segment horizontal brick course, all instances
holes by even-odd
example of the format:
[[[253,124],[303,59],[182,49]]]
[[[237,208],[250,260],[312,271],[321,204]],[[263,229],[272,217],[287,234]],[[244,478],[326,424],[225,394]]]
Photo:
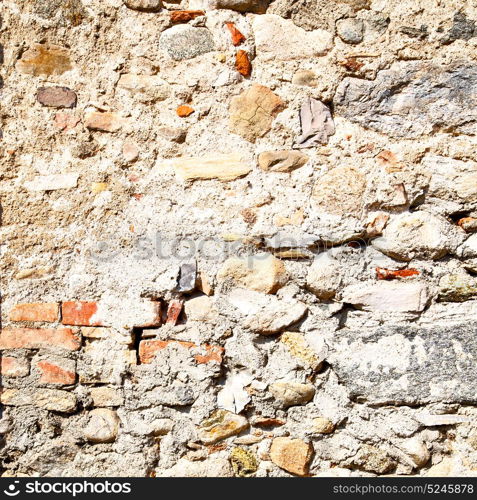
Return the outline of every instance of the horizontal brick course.
[[[41,376],[39,380],[40,383],[45,383],[63,385],[69,385],[74,384],[76,379],[76,375],[75,371],[71,370],[66,366],[61,366],[57,363],[44,360],[38,362],[36,366],[40,369]]]
[[[18,322],[20,321],[43,322],[54,322],[58,321],[59,315],[59,303],[22,303],[14,306],[11,310],[9,316],[10,321]]]
[[[17,358],[8,356],[2,356],[0,363],[0,375],[7,377],[23,377],[29,375],[29,361],[26,359]]]
[[[94,320],[94,316],[98,310],[98,304],[95,302],[73,301],[69,301],[62,304],[62,322],[64,325],[81,326],[103,326],[100,320]]]
[[[43,329],[23,328],[12,328],[8,329],[3,329],[0,333],[0,350],[21,348],[34,349],[57,347],[69,350],[78,350],[81,345],[80,338],[75,334],[71,328],[63,328],[53,329],[47,328]]]
[[[220,346],[206,344],[199,346],[191,342],[171,340],[164,341],[162,340],[153,339],[149,340],[140,341],[139,350],[139,356],[141,363],[147,364],[152,362],[156,354],[170,345],[176,345],[188,349],[200,349],[205,350],[205,354],[195,354],[194,357],[198,364],[203,364],[211,362],[222,363],[222,354],[225,349]]]

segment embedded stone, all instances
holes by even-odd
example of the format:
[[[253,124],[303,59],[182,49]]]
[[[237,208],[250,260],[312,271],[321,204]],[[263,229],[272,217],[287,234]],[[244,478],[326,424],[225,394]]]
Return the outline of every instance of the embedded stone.
[[[276,172],[284,172],[288,173],[305,165],[309,159],[307,155],[298,151],[280,150],[282,151],[271,151],[260,153],[258,159],[258,163],[261,169],[265,171]]]
[[[179,24],[168,29],[163,32],[160,39],[160,44],[167,52],[171,58],[177,61],[193,58],[206,53],[213,51],[215,47],[211,32],[206,28],[198,28],[183,24]]]
[[[101,408],[92,410],[89,414],[89,420],[84,430],[84,434],[87,440],[93,443],[109,443],[115,441],[118,433],[120,421],[115,411]]]
[[[311,443],[307,443],[300,439],[294,439],[287,437],[278,437],[273,440],[270,450],[270,458],[277,466],[293,474],[300,476],[306,476],[309,470],[309,466],[313,455],[313,447]]]
[[[184,157],[172,159],[171,164],[175,171],[178,178],[182,180],[206,180],[217,179],[223,181],[230,181],[247,175],[252,169],[250,164],[240,153],[234,153],[230,154],[212,154],[202,157],[194,157],[190,158]]]
[[[199,439],[205,444],[214,444],[222,440],[237,434],[247,429],[249,426],[248,420],[244,417],[225,410],[217,410],[205,420],[201,424],[198,432],[199,434]]]
[[[287,407],[305,404],[312,400],[315,394],[315,388],[310,384],[304,384],[292,382],[278,382],[271,385],[269,390],[276,400],[278,400],[285,409]]]
[[[60,75],[72,69],[69,52],[66,48],[54,45],[35,44],[26,51],[23,54],[16,66],[17,70],[21,73],[34,76],[45,75]]]
[[[43,87],[38,90],[36,98],[38,102],[45,106],[49,107],[62,108],[72,108],[76,106],[77,100],[77,96],[75,92],[70,89],[66,87]]]
[[[128,8],[141,11],[145,11],[156,12],[162,10],[162,0],[123,0],[124,3]]]

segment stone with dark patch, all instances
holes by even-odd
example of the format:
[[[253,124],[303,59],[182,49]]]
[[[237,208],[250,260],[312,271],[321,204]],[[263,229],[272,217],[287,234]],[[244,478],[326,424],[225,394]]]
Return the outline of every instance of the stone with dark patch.
[[[405,62],[396,64],[390,69],[379,72],[377,78],[373,81],[355,78],[345,78],[339,86],[334,99],[335,113],[363,126],[394,137],[414,138],[439,132],[446,132],[473,135],[477,133],[477,66],[470,64],[453,64],[445,66],[422,62]]]
[[[75,92],[70,89],[66,87],[43,87],[38,90],[36,98],[38,102],[42,104],[43,106],[59,108],[72,108],[76,106],[77,100],[77,96]]]

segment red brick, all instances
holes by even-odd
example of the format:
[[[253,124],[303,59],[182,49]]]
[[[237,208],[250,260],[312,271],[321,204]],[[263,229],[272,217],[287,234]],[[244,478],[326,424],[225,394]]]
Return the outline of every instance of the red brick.
[[[232,38],[232,42],[234,46],[238,46],[246,40],[246,37],[235,27],[234,23],[230,22],[227,22],[226,25],[230,32]]]
[[[23,377],[29,375],[29,365],[28,360],[6,356],[3,356],[1,359],[0,372],[1,376],[14,377]]]
[[[222,359],[223,347],[205,344],[199,347],[199,346],[191,342],[171,340],[166,341],[153,339],[151,340],[145,340],[139,343],[139,356],[141,363],[147,364],[152,362],[157,353],[170,345],[177,345],[189,349],[201,349],[205,350],[205,354],[195,354],[194,357],[198,364],[205,364],[211,362],[216,362],[221,363]]]
[[[191,107],[187,105],[182,105],[177,108],[176,112],[179,117],[187,117],[194,113],[194,109]]]
[[[71,301],[62,303],[62,323],[66,325],[83,326],[105,326],[99,321],[91,320],[99,308],[96,302],[77,302]]]
[[[252,72],[252,66],[247,52],[243,50],[239,50],[236,55],[235,67],[240,74],[245,77],[249,77]]]
[[[9,319],[16,322],[20,321],[43,322],[58,322],[59,304],[55,303],[24,303],[15,305],[10,312]]]
[[[76,377],[76,373],[61,366],[57,364],[46,361],[38,361],[37,366],[41,372],[41,376],[39,380],[40,383],[45,383],[65,385],[70,385],[75,383]]]
[[[48,329],[14,328],[9,329],[3,329],[0,333],[0,350],[7,349],[21,348],[34,349],[58,347],[70,350],[78,350],[81,345],[80,339],[74,334],[72,329],[68,328]]]
[[[172,300],[169,304],[167,312],[167,316],[166,323],[169,324],[176,325],[183,307],[183,301],[179,300]]]
[[[205,12],[201,10],[179,10],[170,12],[170,19],[172,23],[185,23],[196,18],[197,17],[205,15]]]
[[[418,275],[420,274],[418,270],[413,268],[400,270],[391,270],[377,267],[376,269],[377,279],[382,280],[391,280],[397,278],[403,278]]]

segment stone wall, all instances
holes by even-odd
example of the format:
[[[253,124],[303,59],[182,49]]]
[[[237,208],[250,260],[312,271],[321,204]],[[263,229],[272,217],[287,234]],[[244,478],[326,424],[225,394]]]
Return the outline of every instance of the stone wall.
[[[3,476],[253,476],[474,475],[477,469],[477,171],[476,152],[477,111],[477,9],[471,0],[189,0],[5,0],[2,5],[1,253],[2,292],[0,457]]]

